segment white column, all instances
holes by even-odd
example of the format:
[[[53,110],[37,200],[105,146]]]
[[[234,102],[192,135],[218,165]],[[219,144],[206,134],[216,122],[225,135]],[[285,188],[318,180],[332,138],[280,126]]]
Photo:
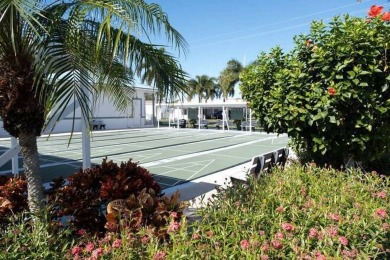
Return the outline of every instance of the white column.
[[[175,112],[178,112],[176,113],[177,117],[177,130],[179,130],[179,108],[177,108],[176,107]]]
[[[82,169],[86,169],[91,167],[91,155],[89,129],[90,131],[89,121],[88,119],[81,109],[81,121],[82,141]],[[82,90],[87,98],[89,98],[90,94],[87,90],[85,86],[82,86]],[[89,114],[89,100],[87,106],[87,111],[83,111]]]
[[[12,173],[15,175],[13,176],[18,176],[19,174],[19,168],[18,157],[18,153],[13,157],[12,158]],[[16,138],[15,137],[11,137],[11,146],[12,148],[18,146],[18,143]]]
[[[225,108],[226,107],[222,106],[222,131],[225,132],[225,127],[226,115]]]
[[[250,119],[249,117],[250,128],[250,132],[252,132],[252,114],[251,109],[249,109],[249,113]]]
[[[198,110],[198,128],[200,131],[201,128],[201,124],[200,126],[201,122],[201,113],[200,109],[201,109],[199,105]]]

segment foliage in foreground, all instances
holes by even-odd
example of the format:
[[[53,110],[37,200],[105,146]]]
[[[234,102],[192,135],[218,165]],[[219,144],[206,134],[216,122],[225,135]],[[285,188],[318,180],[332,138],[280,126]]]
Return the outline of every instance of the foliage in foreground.
[[[350,259],[386,258],[390,256],[390,236],[389,205],[390,183],[388,178],[381,177],[374,173],[364,175],[359,171],[342,172],[332,169],[321,169],[311,165],[304,167],[295,164],[284,171],[276,170],[271,174],[257,180],[251,179],[247,186],[229,188],[220,192],[210,206],[198,212],[203,219],[191,227],[192,232],[175,236],[173,243],[163,249],[172,260],[184,256],[189,259],[215,259],[215,255],[222,259],[274,259],[278,258],[287,259],[301,258],[306,259],[328,259],[332,257]]]
[[[24,258],[18,249],[24,247],[26,240],[31,241],[31,247],[38,252],[44,251],[48,255],[55,256],[66,250],[66,257],[72,259],[85,259],[91,257],[102,259],[128,259],[135,258],[158,259],[174,259],[178,258],[193,259],[298,259],[385,259],[390,257],[390,226],[389,209],[390,179],[374,172],[365,174],[357,170],[350,170],[343,172],[333,169],[318,168],[314,165],[303,166],[294,164],[283,171],[278,169],[260,179],[250,179],[246,186],[237,186],[221,190],[207,208],[199,210],[200,220],[188,225],[175,212],[170,214],[166,230],[171,238],[161,242],[149,228],[142,228],[136,233],[128,232],[125,227],[120,233],[107,232],[105,237],[97,238],[82,230],[78,232],[77,240],[73,242],[70,237],[59,236],[56,247],[47,247],[47,243],[41,243],[34,237],[39,234],[24,232],[14,232],[19,228],[17,224],[9,226],[8,232],[4,232],[0,242],[0,252],[7,254],[8,259]],[[26,238],[20,240],[21,235]]]

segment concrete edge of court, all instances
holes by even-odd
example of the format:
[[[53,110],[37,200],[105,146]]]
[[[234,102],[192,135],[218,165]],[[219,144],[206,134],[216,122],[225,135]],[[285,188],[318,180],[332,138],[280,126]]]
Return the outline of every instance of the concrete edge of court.
[[[173,187],[168,188],[163,190],[166,196],[170,196],[177,191],[181,192],[180,193],[180,197],[181,201],[186,201],[190,202],[189,208],[185,210],[185,214],[190,215],[194,213],[197,208],[204,207],[212,200],[214,194],[218,192],[216,188],[219,187],[227,187],[231,185],[230,177],[235,174],[240,173],[246,176],[246,175],[251,164],[251,161],[246,163],[242,164],[205,176],[193,180]],[[297,159],[297,157],[293,150],[289,147],[289,159]]]

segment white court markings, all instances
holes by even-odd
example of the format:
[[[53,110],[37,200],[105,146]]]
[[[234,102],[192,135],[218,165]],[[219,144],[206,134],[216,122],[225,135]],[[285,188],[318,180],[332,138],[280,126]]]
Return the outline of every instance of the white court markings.
[[[251,160],[251,157],[247,157],[233,156],[225,153],[231,152],[238,148],[243,148],[246,146],[260,143],[270,141],[274,138],[279,138],[275,136],[247,142],[230,146],[212,150],[189,154],[161,160],[154,162],[146,163],[141,165],[157,176],[166,177],[177,179],[177,181],[170,186],[174,186],[181,182],[185,182],[205,175],[209,171],[214,172],[220,170],[216,165],[221,158],[222,162],[225,159],[232,159],[229,161],[234,161],[238,164]],[[212,157],[213,159],[203,160],[207,157]],[[266,149],[270,151],[275,149]],[[275,146],[267,146],[272,148]],[[189,168],[193,170],[188,171]]]
[[[154,129],[145,130],[151,139],[156,139],[161,138],[167,140],[168,145],[163,148],[164,141],[159,142],[160,147],[152,148],[156,142],[151,141],[151,145],[143,144],[143,140],[136,144],[137,138],[133,135],[138,135],[141,131],[127,131],[126,133],[133,142],[117,144],[117,139],[113,142],[105,140],[95,140],[92,149],[95,153],[92,160],[94,163],[101,164],[103,158],[108,154],[108,159],[116,162],[127,161],[131,158],[133,162],[140,162],[140,166],[147,168],[157,179],[160,175],[163,179],[172,179],[173,186],[179,182],[197,178],[208,173],[210,169],[215,172],[217,166],[228,167],[220,163],[221,160],[228,161],[230,157],[234,163],[239,159],[242,161],[252,159],[241,156],[239,152],[235,155],[231,150],[242,146],[245,150],[244,146],[264,142],[262,146],[269,146],[272,140],[275,145],[285,143],[286,138],[279,139],[276,135],[271,135],[263,133],[224,132],[213,130],[202,130],[190,129],[183,131],[174,129],[174,130],[165,129],[161,131]],[[57,145],[45,145],[45,148],[39,149],[40,155],[48,155],[39,159],[47,161],[41,167],[45,168],[62,164],[78,168],[81,162],[81,157],[79,156],[75,159],[76,154],[81,154],[80,146],[71,143],[69,147],[71,151],[63,149]],[[227,145],[212,149],[208,148],[207,143],[223,143]],[[131,147],[136,147],[138,151],[129,151]],[[61,161],[56,161],[49,156],[57,157]],[[181,139],[187,141],[187,143],[180,143]],[[179,142],[170,144],[174,140]],[[191,151],[191,147],[196,148]],[[126,137],[122,138],[125,142]],[[67,147],[66,141],[64,146]],[[203,144],[205,145],[202,151]]]
[[[183,163],[167,165],[163,165],[158,168],[165,170],[164,171],[164,172],[157,175],[163,177],[164,176],[168,177],[177,179],[175,183],[171,184],[170,185],[170,186],[174,186],[181,182],[190,180],[195,176],[202,172],[205,169],[215,162],[215,159],[207,160],[198,161]],[[184,173],[182,172],[186,172],[192,175],[188,176],[190,177],[185,177],[184,179],[180,179],[181,175],[176,173]],[[169,174],[171,174],[172,175],[166,176]]]

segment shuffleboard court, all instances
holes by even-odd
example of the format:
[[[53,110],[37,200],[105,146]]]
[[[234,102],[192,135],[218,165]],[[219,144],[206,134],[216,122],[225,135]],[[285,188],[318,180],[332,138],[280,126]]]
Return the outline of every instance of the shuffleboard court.
[[[167,188],[207,175],[248,162],[252,157],[267,153],[286,146],[288,141],[287,136],[280,136],[257,132],[224,131],[220,130],[176,129],[169,128],[149,128],[140,129],[109,131],[99,131],[93,132],[91,140],[91,156],[93,164],[100,164],[105,157],[117,163],[131,159],[150,171],[163,188]],[[55,177],[61,176],[65,177],[79,170],[82,164],[81,133],[74,133],[72,139],[69,139],[70,134],[59,134],[38,138],[38,146],[41,171],[44,182],[49,182]],[[0,155],[10,147],[10,138],[1,138],[0,143]],[[11,174],[11,162],[0,167],[0,174]],[[22,166],[21,157],[18,165]]]

